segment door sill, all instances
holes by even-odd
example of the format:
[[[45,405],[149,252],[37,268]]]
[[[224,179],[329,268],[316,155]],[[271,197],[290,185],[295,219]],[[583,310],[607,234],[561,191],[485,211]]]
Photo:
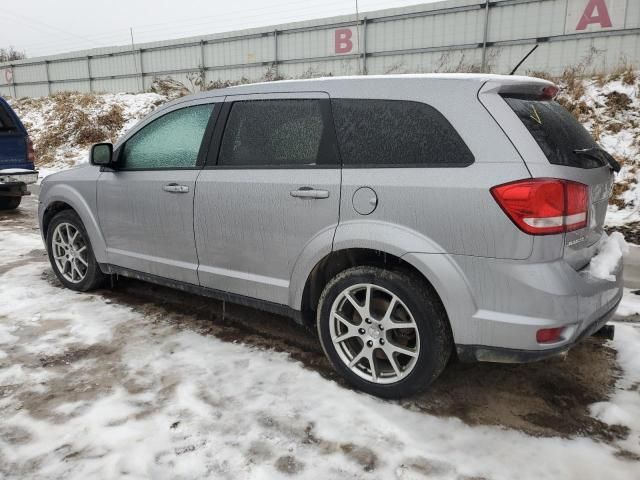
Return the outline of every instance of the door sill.
[[[172,288],[190,293],[199,295],[248,307],[291,318],[299,324],[304,325],[303,317],[301,312],[292,308],[287,305],[279,304],[242,295],[192,284],[162,277],[110,264],[100,264],[100,269],[107,274],[118,275]]]

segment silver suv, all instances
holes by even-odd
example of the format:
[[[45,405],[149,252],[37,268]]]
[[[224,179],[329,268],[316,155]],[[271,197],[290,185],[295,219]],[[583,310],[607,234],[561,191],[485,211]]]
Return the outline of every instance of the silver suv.
[[[289,81],[241,86],[181,98],[162,107],[132,129],[116,144],[94,145],[90,165],[52,175],[42,185],[38,218],[54,271],[66,287],[82,291],[95,289],[111,274],[130,276],[286,315],[314,328],[330,362],[355,387],[382,397],[403,397],[428,386],[442,371],[452,355],[463,361],[523,362],[540,359],[567,351],[574,343],[599,329],[612,315],[622,295],[621,264],[614,282],[592,278],[587,268],[600,243],[616,163],[554,99],[558,89],[550,82],[526,77],[479,75],[405,75]]]

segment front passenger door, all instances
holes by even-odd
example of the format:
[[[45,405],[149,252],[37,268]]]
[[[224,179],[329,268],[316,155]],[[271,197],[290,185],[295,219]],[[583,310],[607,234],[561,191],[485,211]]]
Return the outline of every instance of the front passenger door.
[[[101,228],[106,242],[108,259],[110,264],[136,271],[198,285],[197,268],[198,263],[194,238],[193,207],[195,184],[202,163],[198,161],[202,145],[208,145],[209,141],[203,140],[212,127],[214,103],[205,103],[200,105],[178,106],[154,119],[142,127],[119,148],[116,170],[102,172],[98,180],[97,194],[98,214]]]

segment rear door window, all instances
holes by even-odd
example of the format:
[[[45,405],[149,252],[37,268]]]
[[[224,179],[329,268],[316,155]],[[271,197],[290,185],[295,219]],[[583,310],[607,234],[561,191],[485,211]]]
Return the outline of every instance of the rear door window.
[[[219,165],[244,167],[249,166],[259,167],[265,166],[297,168],[336,163],[336,155],[328,120],[328,103],[318,99],[274,99],[272,100],[257,100],[237,101],[233,103],[226,126],[220,150]]]
[[[551,164],[565,166],[583,168],[595,168],[606,165],[606,160],[575,153],[576,150],[595,149],[600,148],[586,129],[561,105],[555,101],[541,99],[536,97],[518,96],[504,96],[503,98],[522,122],[540,147]]]
[[[332,105],[342,160],[345,166],[398,167],[417,167],[421,166],[434,167],[462,167],[470,165],[474,160],[473,155],[456,130],[442,114],[432,106],[423,103],[410,101],[373,99],[332,99]]]

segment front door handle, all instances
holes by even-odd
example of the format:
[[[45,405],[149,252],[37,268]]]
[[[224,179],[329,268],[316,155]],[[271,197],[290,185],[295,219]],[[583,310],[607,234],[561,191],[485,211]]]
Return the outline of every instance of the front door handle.
[[[163,188],[164,191],[172,193],[188,193],[190,188],[186,185],[182,185],[175,183],[171,183],[166,185]]]
[[[328,190],[314,189],[310,187],[302,187],[297,190],[290,191],[290,196],[298,198],[320,199],[324,199],[329,198],[330,193]]]

